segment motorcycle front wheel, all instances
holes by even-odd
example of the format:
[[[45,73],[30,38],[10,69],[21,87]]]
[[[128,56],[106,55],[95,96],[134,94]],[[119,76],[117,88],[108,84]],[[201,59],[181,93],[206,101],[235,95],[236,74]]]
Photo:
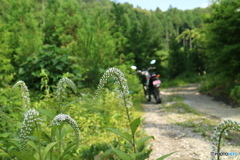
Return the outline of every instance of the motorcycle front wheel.
[[[154,87],[154,91],[153,92],[154,98],[157,104],[161,103],[162,101],[160,97],[160,92],[158,88],[156,87]]]

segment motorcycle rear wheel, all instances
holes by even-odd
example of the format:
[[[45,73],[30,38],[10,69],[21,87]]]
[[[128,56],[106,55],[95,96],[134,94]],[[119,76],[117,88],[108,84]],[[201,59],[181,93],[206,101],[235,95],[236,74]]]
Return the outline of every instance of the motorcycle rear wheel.
[[[160,97],[160,92],[158,88],[156,87],[154,87],[153,95],[156,102],[156,104],[160,104],[162,101]]]
[[[148,90],[146,86],[143,87],[144,91],[144,94],[147,101],[151,101],[151,95]]]

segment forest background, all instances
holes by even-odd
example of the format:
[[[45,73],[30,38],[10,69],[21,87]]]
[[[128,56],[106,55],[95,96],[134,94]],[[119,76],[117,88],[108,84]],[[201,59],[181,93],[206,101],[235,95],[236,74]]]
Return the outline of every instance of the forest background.
[[[99,79],[105,70],[113,66],[123,68],[128,73],[131,65],[135,65],[140,69],[148,67],[150,60],[157,59],[157,72],[161,73],[163,80],[168,81],[178,77],[187,79],[201,75],[207,75],[208,79],[205,85],[204,90],[218,95],[230,97],[236,101],[239,101],[239,79],[240,57],[239,51],[240,36],[236,33],[240,30],[239,25],[240,22],[239,17],[239,0],[229,1],[222,0],[216,2],[211,6],[207,8],[199,8],[184,11],[169,7],[168,11],[163,12],[158,8],[154,11],[150,11],[139,8],[135,8],[130,4],[117,4],[108,0],[94,1],[69,0],[67,1],[43,1],[26,0],[14,1],[6,1],[2,0],[0,10],[0,59],[1,63],[0,76],[0,86],[4,87],[15,82],[20,79],[26,82],[30,89],[39,89],[40,85],[41,70],[45,72],[49,77],[49,84],[52,85],[64,74],[68,74],[77,85],[83,87],[96,87]]]
[[[8,114],[15,113],[15,106],[20,106],[20,102],[15,102],[12,93],[8,90],[19,80],[23,80],[33,94],[40,95],[33,98],[39,100],[43,99],[41,95],[44,90],[48,95],[55,90],[60,77],[69,77],[82,92],[93,92],[105,71],[112,67],[120,68],[127,77],[131,94],[137,94],[142,88],[130,66],[135,65],[140,69],[149,67],[149,63],[152,59],[156,60],[156,72],[161,74],[162,86],[166,86],[170,84],[177,84],[181,81],[190,82],[201,82],[201,91],[228,101],[234,104],[240,104],[240,34],[240,0],[214,0],[208,8],[196,8],[192,10],[181,10],[170,7],[165,13],[158,8],[153,11],[135,8],[129,3],[119,4],[108,0],[0,0],[0,91],[1,111]],[[93,128],[99,123],[105,125],[109,120],[98,115],[96,111],[89,113],[87,106],[83,112],[87,114],[86,119]],[[9,128],[1,124],[2,132],[11,132]],[[15,116],[6,119],[22,119]],[[106,97],[111,100],[111,93]],[[5,138],[13,136],[9,133]],[[111,111],[110,104],[107,113]],[[86,130],[86,136],[91,131]],[[100,134],[96,129],[96,136]],[[94,118],[89,120],[89,116]]]
[[[37,1],[32,0],[8,1],[2,0],[0,10],[0,59],[1,63],[0,74],[0,86],[5,87],[12,84],[20,79],[26,82],[30,89],[40,89],[41,72],[45,72],[48,76],[50,85],[56,84],[56,82],[64,74],[71,78],[80,87],[84,88],[86,87],[91,88],[96,87],[99,79],[106,69],[114,66],[119,67],[129,74],[131,65],[135,65],[140,69],[148,67],[150,60],[157,59],[157,72],[161,74],[165,82],[178,77],[181,79],[188,79],[200,75],[204,75],[208,78],[204,85],[203,90],[218,96],[232,97],[231,99],[239,102],[239,78],[240,58],[239,49],[240,37],[237,33],[239,32],[239,13],[239,0],[230,1],[222,0],[217,1],[207,8],[199,8],[184,11],[169,7],[168,11],[163,12],[158,8],[154,11],[150,11],[139,8],[135,8],[130,4],[117,4],[108,0],[94,1],[75,0],[61,1],[45,0]]]

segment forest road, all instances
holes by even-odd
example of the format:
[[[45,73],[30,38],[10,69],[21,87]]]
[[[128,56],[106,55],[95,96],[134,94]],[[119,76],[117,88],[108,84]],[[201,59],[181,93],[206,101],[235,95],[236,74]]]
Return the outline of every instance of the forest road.
[[[180,114],[172,112],[166,112],[163,108],[173,102],[168,102],[165,100],[171,96],[177,96],[183,98],[183,102],[193,108],[207,116],[216,119],[220,120],[230,118],[239,122],[240,122],[240,107],[236,108],[233,108],[225,103],[213,100],[213,98],[205,95],[200,94],[198,90],[198,84],[191,84],[180,87],[177,87],[161,90],[161,95],[163,99],[163,104],[157,105],[152,102],[144,104],[144,116],[143,114],[144,122],[143,127],[147,134],[154,136],[154,139],[150,141],[153,150],[148,160],[155,160],[163,155],[173,152],[177,152],[172,155],[165,160],[205,160],[210,159],[211,146],[211,142],[204,137],[199,133],[193,132],[192,128],[183,127],[175,124],[177,122],[184,122],[188,116],[192,116],[194,115]],[[230,147],[232,152],[235,151],[240,151],[239,145],[236,149],[234,145],[234,147]],[[236,157],[232,157],[231,156],[231,160],[240,159],[240,155]],[[229,159],[230,157],[221,157],[224,159]]]

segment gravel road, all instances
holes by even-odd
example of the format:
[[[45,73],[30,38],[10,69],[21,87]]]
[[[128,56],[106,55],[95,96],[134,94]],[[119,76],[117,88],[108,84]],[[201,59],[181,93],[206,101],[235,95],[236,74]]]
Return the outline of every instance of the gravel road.
[[[153,150],[150,156],[149,160],[154,160],[161,156],[172,152],[176,152],[165,160],[205,160],[210,159],[211,145],[210,141],[199,133],[193,132],[193,129],[175,125],[176,122],[182,122],[188,117],[194,115],[181,114],[172,112],[168,112],[164,111],[163,106],[167,106],[170,103],[175,103],[173,102],[165,102],[166,99],[171,96],[178,96],[184,98],[183,102],[193,108],[203,113],[208,117],[211,117],[220,122],[223,118],[231,118],[235,120],[240,122],[240,107],[234,108],[222,102],[214,101],[212,97],[201,95],[198,91],[198,84],[192,84],[181,87],[178,87],[166,89],[161,91],[161,94],[163,98],[163,105],[157,105],[152,102],[144,104],[144,108],[145,112],[143,117],[145,118],[143,127],[148,135],[152,135],[156,138],[150,142]],[[230,144],[226,147],[232,152],[240,152],[240,146],[233,146]],[[240,156],[236,156],[234,157],[222,157],[222,159],[229,159],[233,160],[240,159]]]

